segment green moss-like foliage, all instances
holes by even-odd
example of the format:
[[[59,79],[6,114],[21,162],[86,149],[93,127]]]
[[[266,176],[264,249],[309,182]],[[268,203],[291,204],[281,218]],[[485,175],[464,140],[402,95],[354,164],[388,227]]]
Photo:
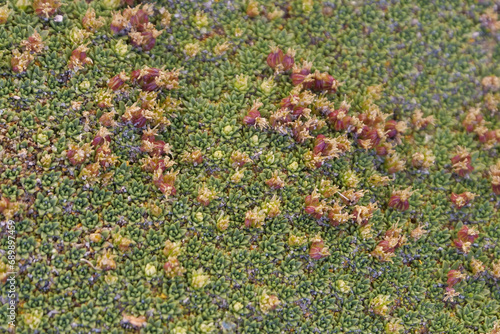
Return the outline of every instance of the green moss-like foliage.
[[[500,113],[500,60],[498,6],[494,1],[162,1],[138,4],[134,0],[116,1],[19,0],[0,7],[0,218],[15,223],[16,333],[481,333],[497,333],[500,328]],[[0,328],[8,329],[9,232],[2,222],[0,264]]]

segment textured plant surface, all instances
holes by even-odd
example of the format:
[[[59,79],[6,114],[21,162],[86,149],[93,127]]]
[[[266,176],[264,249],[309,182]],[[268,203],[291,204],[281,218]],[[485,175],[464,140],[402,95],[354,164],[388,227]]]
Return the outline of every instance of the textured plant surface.
[[[66,0],[19,0],[0,6],[0,103],[1,181],[0,326],[7,331],[8,283],[7,220],[15,221],[16,237],[17,333],[499,333],[500,329],[500,66],[498,6],[494,1],[236,1],[163,1],[139,4],[131,0],[70,1]]]

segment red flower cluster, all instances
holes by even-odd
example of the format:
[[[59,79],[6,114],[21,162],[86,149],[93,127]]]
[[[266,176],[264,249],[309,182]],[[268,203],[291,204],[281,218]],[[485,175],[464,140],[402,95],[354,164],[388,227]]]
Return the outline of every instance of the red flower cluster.
[[[142,90],[149,92],[164,88],[170,90],[178,88],[179,72],[178,70],[166,71],[156,68],[145,67],[145,68],[132,71],[130,77],[130,78],[123,72],[111,78],[108,82],[108,88],[115,91],[123,87],[127,83],[129,79],[140,86]]]
[[[156,138],[157,134],[155,129],[149,129],[143,132],[142,139],[141,151],[149,153],[151,156],[142,160],[144,169],[149,172],[153,172],[153,183],[165,196],[174,195],[176,192],[175,183],[178,172],[164,172],[176,163],[170,159],[169,154],[171,154],[170,146],[162,140]]]
[[[408,210],[409,206],[409,198],[411,197],[412,193],[408,187],[407,189],[396,191],[393,192],[389,200],[388,205],[390,207],[395,209],[399,211],[404,211]]]
[[[263,104],[258,101],[256,101],[252,106],[243,120],[243,123],[250,126],[254,126],[262,128],[265,128],[267,125],[267,121],[266,119],[261,117],[261,112],[257,109],[260,108]]]
[[[315,219],[319,219],[322,217],[326,210],[326,206],[322,203],[320,202],[319,197],[320,196],[315,193],[311,195],[306,196],[305,201],[305,212],[309,214],[315,218]]]
[[[178,70],[166,71],[156,68],[152,68],[146,67],[139,70],[132,71],[131,76],[131,80],[135,83],[139,84],[144,91],[152,91],[163,88],[170,90],[178,88],[179,72]]]
[[[246,125],[255,125],[256,123],[256,119],[259,117],[261,117],[261,115],[258,109],[254,109],[252,108],[244,118],[243,121]]]
[[[485,121],[483,116],[478,108],[472,108],[466,116],[462,123],[465,128],[467,132],[477,134],[479,141],[484,144],[488,147],[493,147],[495,144],[500,143],[500,129],[492,130],[487,128],[487,122]]]
[[[117,13],[113,15],[112,21],[110,27],[112,32],[116,34],[127,32],[131,40],[132,45],[136,47],[140,47],[145,51],[150,51],[155,46],[157,37],[161,34],[161,31],[156,30],[154,25],[149,21],[149,17],[153,12],[149,6],[138,7],[125,9],[122,13]]]
[[[141,151],[150,153],[153,155],[162,155],[166,153],[170,153],[165,150],[166,144],[163,140],[156,139],[156,133],[152,130],[148,130],[150,131],[144,131],[144,132],[141,139],[142,139]],[[168,147],[167,145],[167,149],[168,151]]]
[[[86,46],[82,45],[77,48],[77,49],[73,50],[69,60],[68,67],[70,69],[76,71],[77,71],[85,66],[84,65],[90,64],[94,63],[93,62],[87,55],[88,48]]]
[[[469,228],[469,227],[465,225],[458,231],[457,236],[458,238],[453,241],[454,244],[456,248],[466,253],[470,250],[471,244],[479,237],[479,233],[476,229],[472,228]]]
[[[452,166],[453,172],[457,174],[462,177],[466,176],[467,175],[474,170],[474,168],[471,163],[472,158],[470,154],[465,148],[459,147],[458,147],[456,155],[454,155],[451,159]]]
[[[13,54],[11,58],[11,66],[13,71],[17,73],[24,72],[32,61],[35,59],[35,55],[43,51],[44,47],[41,36],[35,31],[28,39],[21,42],[22,53],[17,50],[13,50]]]
[[[452,289],[451,288],[465,278],[465,275],[463,274],[458,270],[450,270],[447,274],[447,280],[448,288]]]
[[[401,234],[401,229],[397,228],[392,228],[388,230],[387,230],[382,241],[379,242],[378,246],[382,247],[383,251],[387,253],[394,253],[397,248],[401,247],[404,243],[406,239],[404,235]]]
[[[288,121],[292,121],[297,117],[304,114],[304,110],[305,110],[308,104],[308,100],[307,99],[303,100],[300,99],[302,98],[298,95],[292,95],[287,97],[283,98],[280,104],[283,109],[286,109],[290,111],[290,115],[292,115],[293,116],[289,117]]]
[[[345,136],[338,137],[334,138],[329,138],[322,135],[318,135],[315,140],[312,155],[312,160],[317,168],[321,167],[326,160],[332,159],[350,150],[350,143]]]
[[[330,255],[329,250],[328,252],[328,247],[326,247],[324,241],[318,236],[316,236],[311,242],[309,254],[311,258],[317,260],[321,259]]]
[[[302,84],[304,88],[309,89],[320,92],[336,92],[338,85],[337,80],[332,76],[325,72],[322,73],[318,71],[311,73],[311,69],[312,65],[311,63],[304,62],[301,68],[295,65],[294,65],[291,76],[292,84],[295,86]]]
[[[334,110],[328,113],[327,117],[329,122],[333,127],[336,131],[343,131],[348,129],[348,128],[351,124],[351,116],[347,115],[349,111],[349,106],[345,104],[342,104],[340,108],[336,110]]]
[[[68,159],[72,165],[79,165],[83,163],[89,156],[92,149],[91,148],[89,143],[87,143],[80,146],[81,147],[71,144],[69,145],[69,149],[67,151],[66,155]]]
[[[321,201],[319,193],[315,191],[310,195],[306,196],[305,201],[305,212],[316,219],[320,219],[326,215],[329,221],[332,226],[338,226],[352,220],[362,225],[366,225],[373,215],[373,213],[377,208],[377,203],[371,203],[367,206],[362,206],[356,205],[351,214],[347,210],[343,210],[346,206],[335,203],[332,205],[327,205],[325,201]],[[362,197],[363,194],[359,192],[349,195],[346,191],[346,195],[355,200],[354,202],[346,203],[344,197],[349,200],[349,198],[339,193],[342,197],[345,204],[350,206],[354,205],[357,200]]]
[[[91,144],[95,147],[103,145],[106,142],[111,142],[111,136],[110,138],[111,133],[104,127],[101,127],[96,135],[93,140]]]
[[[108,82],[108,88],[109,88],[114,91],[118,90],[119,89],[130,79],[125,73],[126,72],[121,72],[121,73],[111,78]]]
[[[372,252],[373,256],[384,262],[391,261],[391,257],[395,255],[394,253],[396,249],[402,246],[406,240],[406,237],[402,233],[402,229],[395,226],[388,230],[387,230],[384,236],[384,239],[380,241],[376,247]]]
[[[472,193],[468,192],[463,192],[465,193],[458,194],[452,193],[450,197],[455,206],[459,209],[470,203],[469,202],[476,196]]]
[[[33,8],[36,14],[41,17],[48,18],[53,15],[54,15],[57,10],[61,5],[61,3],[57,0],[34,0],[33,3]]]
[[[294,59],[295,53],[293,50],[289,49],[285,55],[282,50],[277,47],[273,47],[270,53],[267,58],[267,63],[270,67],[278,72],[290,70],[294,64]]]

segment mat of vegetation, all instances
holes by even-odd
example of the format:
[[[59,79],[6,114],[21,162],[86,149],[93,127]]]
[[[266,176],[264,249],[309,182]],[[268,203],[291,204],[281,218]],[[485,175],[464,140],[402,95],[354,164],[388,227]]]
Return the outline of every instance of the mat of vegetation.
[[[129,0],[72,1],[68,0],[17,0],[0,6],[1,263],[1,330],[22,333],[500,333],[500,45],[499,2],[446,0],[426,1],[240,1],[161,1],[144,4]],[[9,274],[13,263],[16,274],[16,327],[9,326]],[[9,235],[15,236],[15,247],[9,247]]]

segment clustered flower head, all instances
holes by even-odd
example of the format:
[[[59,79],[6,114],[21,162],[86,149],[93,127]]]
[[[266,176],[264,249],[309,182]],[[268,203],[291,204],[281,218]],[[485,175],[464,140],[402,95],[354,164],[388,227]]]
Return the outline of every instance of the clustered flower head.
[[[156,45],[156,39],[160,36],[162,32],[157,30],[153,24],[149,22],[149,18],[153,13],[152,5],[142,5],[132,8],[128,8],[120,12],[115,13],[113,16],[110,28],[113,33],[118,34],[127,33],[133,46],[140,48],[144,51],[150,51]]]
[[[455,285],[461,281],[466,278],[466,275],[462,273],[458,270],[449,270],[447,274],[447,280],[448,288],[452,289],[454,285]]]
[[[263,105],[260,101],[255,101],[253,105],[244,118],[243,121],[246,125],[253,126],[257,128],[262,129],[267,128],[268,124],[266,119],[262,117],[258,109],[259,108]]]
[[[21,42],[21,53],[18,49],[14,49],[12,54],[11,63],[12,70],[17,73],[20,73],[26,71],[30,63],[34,60],[36,55],[42,52],[45,47],[43,43],[42,38],[36,30],[28,39]]]
[[[169,278],[177,277],[178,276],[182,276],[185,272],[186,271],[177,258],[178,257],[169,257],[167,262],[164,265],[165,276]]]
[[[322,238],[321,238],[318,233],[314,238],[312,238],[310,246],[309,254],[312,259],[317,260],[321,259],[330,255],[328,248]]]
[[[279,198],[278,199],[276,195],[272,195],[274,196],[268,201],[263,202],[261,206],[257,206],[247,212],[245,216],[245,227],[250,228],[258,228],[262,227],[266,218],[272,218],[278,216],[281,212],[280,208],[281,202]]]
[[[81,69],[82,69],[86,66],[84,65],[89,65],[93,64],[93,62],[91,58],[87,56],[87,53],[88,49],[85,45],[81,45],[74,50],[73,50],[68,63],[68,68],[76,72]]]
[[[266,212],[257,206],[252,209],[253,210],[247,211],[247,212],[245,216],[245,226],[247,227],[258,228],[262,227],[266,217]]]
[[[479,236],[479,232],[473,227],[469,227],[465,224],[457,233],[457,239],[453,240],[453,244],[454,244],[456,248],[462,251],[467,254],[469,251],[472,244]]]
[[[287,71],[293,68],[294,62],[295,52],[293,49],[289,49],[285,55],[279,47],[275,46],[271,48],[271,51],[267,58],[267,64],[278,73],[283,71]]]
[[[371,254],[378,259],[383,262],[387,261],[392,262],[391,258],[396,255],[394,253],[396,249],[402,246],[406,241],[406,236],[402,232],[402,228],[398,228],[395,224],[391,229],[387,230],[384,236],[384,239],[379,242],[375,249]]]
[[[97,263],[97,267],[101,269],[102,270],[112,270],[116,269],[116,263],[115,261],[116,255],[112,254],[112,252],[108,250],[109,251],[106,251],[98,258]]]
[[[285,184],[284,180],[280,177],[279,172],[275,170],[275,171],[272,172],[272,177],[269,179],[265,181],[266,185],[272,189],[275,190],[283,188],[285,185]]]
[[[210,277],[208,274],[204,274],[204,272],[202,268],[200,268],[193,273],[191,281],[191,286],[195,289],[200,289],[204,287],[209,283],[210,283]]]
[[[66,155],[72,165],[79,165],[83,163],[85,161],[91,156],[92,148],[90,143],[86,143],[79,146],[74,144],[70,143]]]
[[[33,8],[36,14],[41,17],[47,19],[55,14],[57,10],[61,5],[61,3],[57,0],[34,0],[33,3]]]
[[[301,85],[306,89],[311,89],[315,91],[322,92],[330,92],[335,93],[339,85],[338,81],[332,76],[325,72],[314,71],[316,72],[312,73],[311,71],[312,67],[312,63],[306,62],[304,61],[301,67],[296,64],[293,64],[293,68],[291,76],[292,84],[295,86]]]
[[[348,152],[351,148],[351,143],[345,135],[333,138],[328,138],[323,135],[319,135],[315,138],[313,151],[307,152],[305,156],[306,165],[312,169],[321,167],[326,161],[331,160],[340,156]]]
[[[175,89],[179,87],[179,83],[178,83],[180,71],[175,69],[171,71],[166,71],[156,68],[144,67],[144,68],[132,71],[130,77],[133,82],[138,84],[143,90],[148,92],[153,91],[159,89],[165,89],[170,90]],[[121,80],[126,78],[122,76]],[[122,85],[119,85],[117,89]]]
[[[431,150],[425,149],[425,150],[418,152],[414,153],[412,156],[412,160],[411,162],[413,166],[414,167],[418,169],[427,170],[434,164],[435,160],[435,156],[433,155]]]
[[[348,130],[350,125],[351,125],[351,121],[352,117],[348,114],[350,109],[350,105],[344,99],[338,109],[334,109],[332,110],[328,104],[322,105],[321,99],[318,104],[319,109],[325,114],[327,115],[328,122],[332,125],[335,131],[343,131]]]
[[[466,176],[474,170],[474,168],[471,163],[472,159],[471,155],[466,148],[459,146],[456,151],[455,155],[451,159],[452,167],[452,171],[458,175],[462,177]]]
[[[196,149],[195,150],[188,152],[190,151],[184,151],[181,157],[181,161],[184,162],[192,164],[196,166],[202,163],[203,161],[203,155],[201,151],[202,150]]]
[[[131,246],[135,244],[136,243],[132,240],[119,234],[115,234],[113,237],[113,243],[121,252],[129,250]]]
[[[488,129],[488,124],[484,118],[479,108],[471,108],[469,112],[464,119],[462,123],[467,132],[476,134],[480,142],[484,144],[486,149],[490,149],[496,145],[500,142],[500,129]]]
[[[87,31],[94,32],[96,31],[103,26],[105,22],[104,18],[101,17],[97,18],[96,15],[95,11],[93,8],[89,8],[86,13],[82,19],[82,24],[83,26]]]
[[[436,123],[433,115],[430,115],[426,117],[422,117],[424,115],[421,110],[415,110],[413,113],[412,120],[412,124],[416,131],[417,130],[421,130],[425,129],[428,125]]]
[[[205,185],[203,185],[198,191],[197,201],[203,205],[204,206],[208,206],[212,200],[218,198],[218,196],[217,192],[209,188]]]
[[[428,233],[428,231],[424,229],[422,225],[419,224],[416,228],[412,230],[411,235],[410,233],[411,237],[415,240],[418,240],[424,235]]]
[[[153,173],[153,184],[167,197],[171,195],[175,195],[177,190],[176,191],[175,182],[179,171],[175,171],[164,172],[162,166],[171,164],[171,162],[163,160],[164,161],[160,161],[153,166],[153,168],[156,167]],[[149,170],[153,169],[148,167],[148,171]]]
[[[305,201],[305,212],[318,220],[325,216],[328,217],[328,220],[332,226],[337,226],[353,221],[362,226],[367,225],[373,214],[377,208],[377,203],[371,202],[366,205],[356,205],[359,200],[363,197],[365,191],[354,191],[353,189],[349,189],[343,192],[339,192],[338,188],[332,185],[327,181],[322,181],[320,187],[320,191],[314,190],[311,195],[306,196]],[[325,200],[321,200],[321,195],[327,199],[335,194],[339,194],[340,201],[336,201],[331,205],[327,204]],[[346,208],[348,206],[355,206],[349,214]],[[344,203],[345,205],[339,204]]]
[[[311,111],[308,107],[314,100],[316,96],[306,91],[301,93],[297,91],[297,94],[292,93],[289,97],[282,99],[281,104],[281,108],[271,114],[269,121],[271,128],[280,133],[285,134],[289,134],[293,136],[297,142],[304,142],[306,139],[311,138],[310,131],[320,129],[325,125],[324,121],[317,119],[316,115],[311,115]]]
[[[472,269],[472,271],[476,277],[480,275],[481,273],[485,272],[485,267],[482,261],[472,258],[470,265]]]
[[[458,209],[459,209],[467,205],[472,200],[476,197],[476,195],[470,192],[463,192],[465,193],[458,194],[452,193],[451,196],[451,200]]]
[[[490,167],[490,172],[491,180],[492,190],[496,195],[500,195],[500,160],[496,163],[497,164]]]
[[[402,190],[393,191],[389,200],[388,205],[390,207],[395,209],[399,211],[405,211],[409,209],[409,200],[413,192],[411,191],[411,187],[406,189]]]
[[[320,196],[317,192],[316,190],[310,195],[306,196],[305,201],[305,212],[311,215],[316,219],[320,218],[328,211],[328,207],[325,201],[320,201]]]
[[[359,225],[363,226],[367,225],[370,219],[372,218],[373,214],[377,209],[377,203],[370,203],[366,206],[356,205],[352,213],[352,217]]]

